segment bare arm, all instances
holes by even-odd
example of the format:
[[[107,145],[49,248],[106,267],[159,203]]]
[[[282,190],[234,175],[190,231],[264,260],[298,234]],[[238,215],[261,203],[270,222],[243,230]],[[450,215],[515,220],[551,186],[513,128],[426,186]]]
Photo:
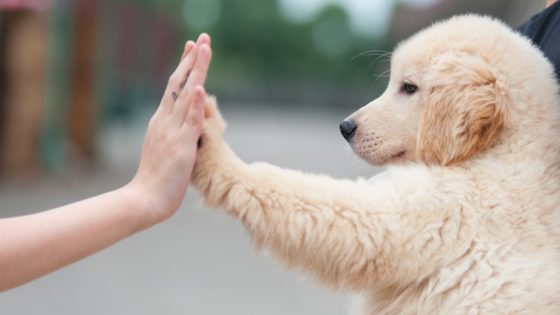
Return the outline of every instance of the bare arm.
[[[149,227],[170,217],[180,205],[190,180],[190,175],[196,155],[196,145],[202,127],[205,93],[203,86],[211,56],[210,37],[202,34],[197,43],[188,42],[179,65],[171,77],[159,107],[150,122],[144,143],[139,168],[133,180],[122,188],[88,199],[54,209],[26,216],[0,219],[0,292],[25,283],[90,255],[117,242],[134,233]]]
[[[140,196],[127,186],[108,193],[58,208],[31,215],[2,219],[0,221],[0,290],[6,290],[18,286],[94,253],[109,246],[141,229],[145,225],[143,215],[148,211]]]
[[[438,255],[447,254],[446,260],[451,261],[465,251],[468,243],[464,242],[451,249],[447,248],[448,244],[459,244],[442,238],[456,233],[441,234],[441,229],[457,230],[461,214],[457,212],[448,212],[444,201],[435,199],[430,193],[429,179],[423,182],[424,173],[411,174],[412,182],[401,184],[391,178],[385,178],[374,184],[362,181],[337,180],[327,176],[313,175],[283,169],[264,163],[244,164],[220,138],[224,128],[211,100],[206,110],[209,118],[205,123],[202,146],[199,150],[192,181],[210,206],[221,206],[231,215],[240,219],[258,246],[270,250],[275,256],[289,265],[299,267],[316,276],[325,282],[336,287],[359,289],[399,284],[416,279],[422,274],[431,272],[444,261]]]

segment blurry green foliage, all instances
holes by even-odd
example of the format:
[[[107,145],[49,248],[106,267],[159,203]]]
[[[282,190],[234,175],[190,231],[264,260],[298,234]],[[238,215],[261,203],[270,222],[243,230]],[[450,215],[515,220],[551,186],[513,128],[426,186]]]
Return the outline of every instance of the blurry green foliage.
[[[372,76],[380,74],[388,67],[387,63],[380,62],[369,67],[372,57],[351,58],[362,52],[373,49],[386,49],[384,38],[364,38],[354,34],[349,27],[349,17],[344,9],[336,5],[327,6],[309,22],[294,23],[285,19],[281,14],[276,0],[238,0],[234,1],[222,0],[188,0],[184,2],[177,1],[177,9],[183,11],[185,30],[185,38],[194,38],[201,32],[209,32],[213,38],[214,58],[209,79],[209,87],[235,98],[266,98],[270,100],[282,100],[319,103],[330,97],[334,99],[344,98],[346,94],[362,99],[377,93],[384,84],[381,80],[374,86]],[[211,19],[210,23],[203,22],[207,16]]]
[[[136,112],[136,106],[147,104],[156,104],[166,83],[166,78],[175,67],[184,43],[188,39],[194,39],[202,32],[207,32],[213,37],[213,59],[207,83],[208,91],[226,100],[238,103],[268,103],[321,105],[334,108],[353,109],[378,95],[385,87],[385,80],[376,78],[387,70],[388,64],[385,59],[376,59],[377,55],[359,55],[367,50],[388,50],[386,38],[362,37],[351,30],[349,16],[345,9],[335,4],[328,5],[308,20],[303,22],[293,22],[282,14],[278,0],[164,0],[160,1],[144,0],[125,0],[120,2],[101,1],[98,14],[97,82],[99,100],[102,104],[104,117],[129,118]],[[162,33],[173,38],[174,47],[162,47]],[[158,32],[157,26],[172,27],[170,32]],[[162,63],[166,71],[162,72]]]

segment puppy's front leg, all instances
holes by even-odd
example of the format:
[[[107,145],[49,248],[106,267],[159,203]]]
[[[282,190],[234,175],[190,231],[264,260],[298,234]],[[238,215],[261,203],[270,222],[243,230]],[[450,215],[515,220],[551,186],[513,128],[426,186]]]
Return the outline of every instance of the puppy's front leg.
[[[313,274],[332,286],[361,289],[390,280],[397,280],[405,273],[422,264],[415,252],[415,261],[408,262],[406,258],[398,255],[403,252],[402,245],[415,237],[416,232],[409,228],[402,228],[402,224],[408,220],[399,198],[389,189],[375,189],[368,183],[332,179],[326,176],[310,175],[283,169],[263,163],[248,165],[242,162],[222,140],[224,125],[214,102],[211,98],[207,105],[207,116],[193,176],[193,183],[202,194],[209,205],[223,207],[231,215],[241,220],[258,246],[267,248],[277,257],[290,265],[296,265]],[[415,222],[414,214],[409,218]]]

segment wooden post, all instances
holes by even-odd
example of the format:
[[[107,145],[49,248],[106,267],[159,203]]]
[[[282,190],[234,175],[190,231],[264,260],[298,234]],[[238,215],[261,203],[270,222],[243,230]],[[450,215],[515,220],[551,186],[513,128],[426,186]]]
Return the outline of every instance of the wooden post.
[[[0,107],[2,125],[0,127],[0,170],[4,176],[18,176],[34,174],[38,167],[39,135],[43,104],[45,99],[46,44],[47,28],[47,17],[42,13],[29,10],[16,10],[4,12],[2,32],[3,37],[2,50],[2,93],[0,97]]]
[[[95,143],[94,139],[95,133],[95,91],[94,78],[95,74],[94,67],[95,45],[95,23],[96,9],[97,5],[95,0],[83,1],[76,2],[75,7],[73,46],[71,73],[69,108],[68,124],[69,128],[69,136],[71,143],[81,156],[90,159],[95,156]]]

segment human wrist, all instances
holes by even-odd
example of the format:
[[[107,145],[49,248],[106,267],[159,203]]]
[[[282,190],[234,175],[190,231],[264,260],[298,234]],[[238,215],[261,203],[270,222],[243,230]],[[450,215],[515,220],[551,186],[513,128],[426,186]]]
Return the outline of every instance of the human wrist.
[[[158,217],[156,206],[157,203],[151,195],[150,190],[145,187],[145,185],[132,181],[120,189],[127,203],[127,208],[130,212],[129,215],[133,224],[133,233],[138,232],[162,221],[162,219]]]

